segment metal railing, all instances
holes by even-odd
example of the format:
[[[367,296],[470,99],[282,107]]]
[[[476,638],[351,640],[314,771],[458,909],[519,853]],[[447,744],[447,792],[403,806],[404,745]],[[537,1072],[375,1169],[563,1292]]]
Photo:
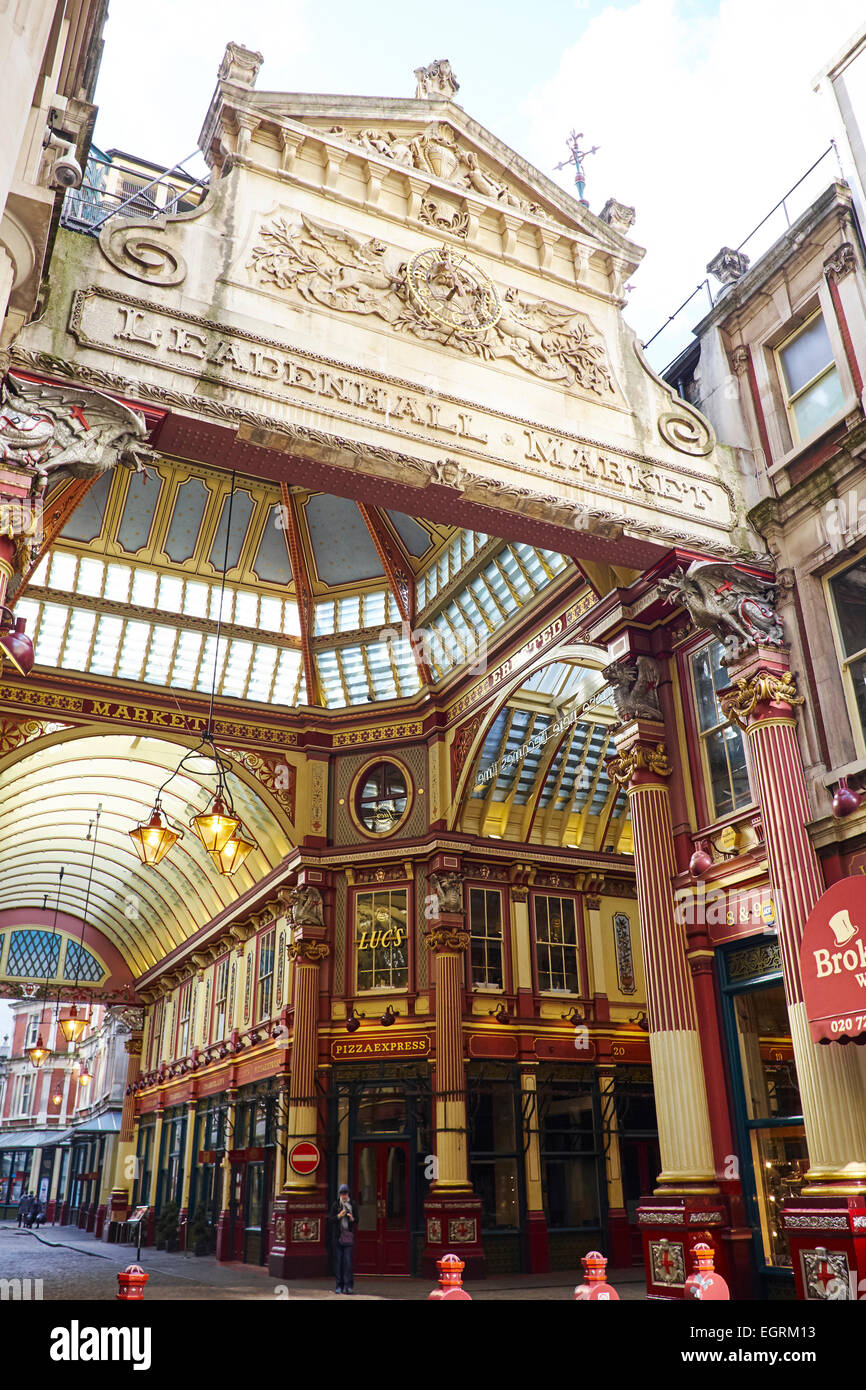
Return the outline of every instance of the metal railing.
[[[755,242],[761,232],[765,232],[764,237],[759,239],[758,260],[791,226],[793,220],[802,215],[818,195],[815,191],[794,200],[795,211],[792,218],[791,199],[831,154],[835,154],[839,171],[839,179],[843,176],[836,143],[831,140],[830,144],[733,250],[741,252]],[[705,276],[684,301],[642,345],[645,352],[673,324],[677,322],[686,309],[698,295],[706,293],[710,310],[718,298],[718,294],[714,297],[709,278]],[[664,358],[666,364],[663,369],[656,367],[662,375],[694,338],[691,323],[687,329],[681,329],[684,338],[676,352]],[[781,212],[785,225],[777,216]],[[774,217],[777,225],[771,227]]]
[[[209,186],[207,177],[190,180],[178,188],[177,174],[185,180],[189,178],[183,167],[198,151],[126,194],[108,191],[106,184],[109,169],[116,171],[120,177],[136,177],[135,171],[113,161],[94,155],[88,161],[82,186],[67,191],[61,215],[61,226],[94,237],[109,220],[117,216],[154,219],[174,212],[191,210],[199,205]]]

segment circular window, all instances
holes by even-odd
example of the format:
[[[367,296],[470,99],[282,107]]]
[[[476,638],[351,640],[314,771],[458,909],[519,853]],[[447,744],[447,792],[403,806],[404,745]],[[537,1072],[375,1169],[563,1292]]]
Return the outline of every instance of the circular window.
[[[355,811],[361,826],[370,833],[380,835],[391,834],[405,818],[409,801],[409,793],[406,775],[402,768],[392,762],[382,761],[373,764],[363,770],[358,779],[355,797]]]

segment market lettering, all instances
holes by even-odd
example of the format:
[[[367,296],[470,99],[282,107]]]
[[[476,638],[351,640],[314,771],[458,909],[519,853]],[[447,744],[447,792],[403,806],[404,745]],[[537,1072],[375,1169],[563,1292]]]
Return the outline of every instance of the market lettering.
[[[526,442],[524,457],[527,462],[568,470],[572,474],[581,474],[592,484],[602,483],[628,493],[646,493],[655,500],[681,505],[688,503],[695,511],[706,511],[713,503],[712,493],[700,483],[673,476],[659,467],[613,457],[609,454],[580,445],[557,436],[525,428],[523,435]]]
[[[834,974],[840,974],[843,969],[848,972],[853,972],[866,967],[866,949],[862,940],[857,941],[857,951],[850,947],[844,951],[831,952],[823,948],[813,950],[818,978],[824,978]],[[857,974],[857,983],[866,989],[866,974]]]

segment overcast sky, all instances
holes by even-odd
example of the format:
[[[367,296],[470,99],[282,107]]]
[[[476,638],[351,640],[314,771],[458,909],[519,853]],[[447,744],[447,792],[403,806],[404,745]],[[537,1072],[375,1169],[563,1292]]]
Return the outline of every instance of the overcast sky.
[[[597,213],[611,195],[638,211],[632,236],[648,253],[633,281],[627,317],[645,340],[704,277],[706,263],[724,243],[735,247],[826,148],[833,133],[832,111],[812,90],[812,79],[864,20],[864,0],[533,0],[436,0],[436,4],[408,6],[403,0],[328,0],[245,0],[148,0],[111,0],[99,86],[96,142],[171,164],[194,151],[226,41],[235,40],[264,53],[259,89],[391,96],[414,95],[413,69],[438,57],[448,57],[460,83],[458,100],[465,110],[546,173],[571,188],[568,171],[556,174],[553,167],[566,155],[565,136],[573,127],[600,151],[586,161],[588,202]],[[829,182],[835,166],[831,155],[806,185],[800,198],[814,197]],[[785,228],[781,213],[769,229],[771,239]],[[707,305],[700,297],[693,321]]]

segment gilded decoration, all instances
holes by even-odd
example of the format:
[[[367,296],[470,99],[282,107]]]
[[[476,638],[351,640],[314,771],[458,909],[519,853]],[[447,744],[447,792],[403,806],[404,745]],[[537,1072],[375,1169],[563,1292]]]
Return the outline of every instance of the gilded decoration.
[[[637,744],[607,762],[607,769],[610,777],[622,788],[628,788],[638,770],[645,770],[666,778],[673,770],[667,755],[664,743],[659,742],[653,747],[642,744]]]
[[[291,1239],[293,1243],[299,1243],[318,1242],[320,1238],[320,1218],[296,1218],[292,1220],[291,1229]]]
[[[781,956],[778,944],[773,943],[731,953],[727,958],[727,973],[729,981],[741,981],[759,977],[766,974],[781,971]]]
[[[289,960],[294,961],[299,960],[311,964],[318,964],[330,954],[330,946],[324,942],[299,940],[288,943],[287,952]]]
[[[654,1284],[672,1286],[683,1286],[686,1278],[684,1247],[680,1242],[670,1242],[664,1239],[659,1241],[648,1241],[648,1247],[651,1270],[651,1279]]]
[[[749,717],[758,705],[783,704],[793,707],[804,704],[804,697],[797,694],[795,681],[791,672],[787,671],[781,674],[761,673],[737,681],[735,689],[721,698],[722,708],[728,719],[743,728],[747,728]]]
[[[462,952],[468,948],[470,941],[470,935],[467,931],[453,927],[438,927],[428,931],[426,937],[428,948],[437,953],[446,952]]]

